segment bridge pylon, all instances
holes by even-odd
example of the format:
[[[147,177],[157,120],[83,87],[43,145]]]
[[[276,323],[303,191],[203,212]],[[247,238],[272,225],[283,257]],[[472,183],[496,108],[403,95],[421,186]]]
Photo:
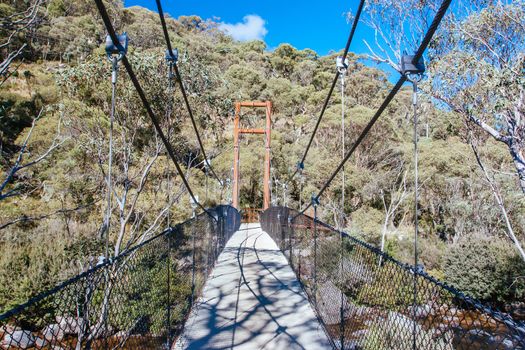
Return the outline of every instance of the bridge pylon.
[[[271,101],[255,102],[244,101],[244,102],[235,102],[234,136],[234,162],[233,185],[232,201],[235,208],[239,210],[239,193],[240,189],[239,176],[239,162],[240,156],[239,143],[241,134],[260,134],[265,136],[265,156],[264,167],[263,190],[263,209],[267,209],[270,204],[270,161],[271,127],[271,121],[272,105]],[[265,108],[266,116],[265,129],[246,129],[240,127],[240,120],[241,108]]]

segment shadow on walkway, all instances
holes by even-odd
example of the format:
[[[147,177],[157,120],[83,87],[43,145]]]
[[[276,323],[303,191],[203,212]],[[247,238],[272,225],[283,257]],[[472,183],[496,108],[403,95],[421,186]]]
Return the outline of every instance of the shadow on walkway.
[[[295,349],[330,349],[331,345],[312,309],[294,273],[275,243],[257,224],[243,224],[240,230],[234,234],[219,257],[216,267],[205,285],[202,296],[197,302],[187,322],[183,333],[175,344],[174,349]]]

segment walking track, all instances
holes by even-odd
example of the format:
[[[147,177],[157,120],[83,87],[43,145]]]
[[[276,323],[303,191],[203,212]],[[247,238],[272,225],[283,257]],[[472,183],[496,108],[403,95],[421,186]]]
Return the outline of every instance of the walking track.
[[[295,275],[284,256],[269,235],[261,230],[259,224],[243,224],[228,242],[204,288],[202,297],[198,300],[187,322],[183,333],[174,346],[175,349],[208,349],[212,350],[225,349],[331,349],[330,343]]]

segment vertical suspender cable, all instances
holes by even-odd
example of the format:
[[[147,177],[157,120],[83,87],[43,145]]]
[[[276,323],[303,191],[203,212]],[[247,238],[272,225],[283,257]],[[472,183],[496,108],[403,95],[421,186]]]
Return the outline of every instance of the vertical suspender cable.
[[[166,343],[167,349],[171,348],[171,245],[172,247],[171,241],[172,231],[170,230],[167,236],[167,255],[166,259],[167,269],[167,293],[166,314],[167,312],[166,319],[166,337],[167,335]]]
[[[345,77],[347,70],[348,61],[341,57],[337,59],[337,69],[339,73],[340,77],[341,87],[341,142],[342,160],[344,160],[346,152],[345,149],[345,139],[346,141],[345,132]],[[341,170],[342,177],[341,190],[341,215],[340,230],[343,230],[344,226],[345,216],[344,212],[345,200],[345,175],[344,164]]]
[[[170,100],[168,103],[167,117],[168,119],[168,129],[167,134],[168,140],[170,140],[172,128],[171,127],[171,116],[173,109],[173,80],[174,76],[173,71],[173,62],[169,59],[167,60],[168,66],[168,92],[170,96]],[[167,221],[167,225],[169,229],[171,222],[171,193],[170,172],[169,161],[167,164],[167,200],[168,204]]]
[[[345,221],[345,214],[344,210],[345,206],[345,172],[343,166],[342,171],[342,177],[341,200],[341,209],[340,236],[340,281],[342,284],[343,280],[343,233]],[[342,68],[340,76],[341,82],[341,125],[342,159],[344,159],[345,153],[345,81],[345,77],[346,69]],[[342,291],[340,293],[340,338],[341,348],[344,349],[344,295]]]
[[[319,203],[315,195],[312,195],[311,202],[314,208],[313,229],[314,252],[314,263],[313,261],[314,269],[313,273],[314,287],[314,292],[313,294],[314,304],[317,310],[317,252],[318,248],[317,243],[318,238],[317,225],[317,208],[319,204]]]
[[[104,225],[106,238],[105,247],[105,256],[106,260],[109,259],[109,241],[112,206],[112,173],[113,151],[113,134],[114,122],[116,91],[116,87],[118,71],[118,57],[114,54],[111,58],[112,66],[112,74],[111,78],[112,88],[111,102],[110,119],[109,131],[108,136],[109,140],[108,161],[107,184],[107,204],[105,221]]]
[[[358,137],[345,157],[319,191],[317,197],[318,200],[330,185],[338,173],[370,131],[379,118],[405,82],[407,81],[407,77],[403,74],[397,82],[374,115]],[[424,52],[428,46],[438,27],[445,15],[450,5],[452,0],[443,0],[432,22],[415,54],[412,58],[412,63],[417,64],[422,57]],[[307,209],[311,207],[312,203],[309,204],[297,214],[299,215],[303,214]]]
[[[182,169],[177,161],[174,150],[163,131],[157,117],[153,111],[149,102],[146,97],[145,93],[140,84],[127,57],[124,55],[122,58],[122,62],[140,98],[148,116],[151,120],[156,131],[166,148],[167,152],[175,166],[177,172],[181,178],[181,180],[189,195],[201,209],[214,219],[212,214],[197,200],[192,189],[188,182]],[[117,46],[121,47],[117,36],[106,9],[103,0],[94,0],[106,28],[111,39]]]
[[[417,297],[417,273],[419,272],[418,263],[418,233],[419,229],[418,225],[419,213],[418,198],[419,200],[418,179],[418,118],[417,111],[418,98],[417,94],[418,90],[418,80],[422,76],[418,75],[412,76],[413,92],[413,118],[414,128],[413,132],[414,154],[414,211],[414,265],[413,291],[414,289],[412,312],[413,310],[413,350],[417,350],[417,343],[416,339],[417,335],[416,313]]]
[[[176,63],[174,65],[174,72],[178,82],[191,122],[197,138],[198,143],[204,158],[209,169],[221,186],[223,185],[221,180],[208,162],[208,158],[203,145],[192,110],[189,101],[178,67]],[[167,48],[168,53],[172,58],[176,55],[173,51],[167,27],[161,2],[161,0],[156,0],[156,3],[158,11]]]
[[[196,216],[195,212],[196,206],[193,207],[192,218],[191,232],[192,242],[192,269],[191,290],[191,300],[190,305],[193,305],[195,298],[195,288],[196,266],[196,261],[195,263],[196,254],[195,227]]]
[[[167,315],[167,337],[166,348],[171,348],[171,244],[171,237],[173,232],[171,230],[168,234],[167,264],[167,303],[166,307]],[[170,96],[170,100],[168,103],[168,109],[166,114],[169,121],[168,124],[168,130],[167,134],[168,140],[170,140],[171,132],[171,117],[173,106],[173,69],[171,61],[168,59],[168,92]],[[167,226],[169,230],[171,226],[171,189],[170,166],[168,161],[167,163],[167,203],[168,207],[167,216]]]
[[[207,158],[205,161],[205,203],[207,203],[208,199],[208,176],[209,162]]]
[[[305,165],[304,163],[320,124],[326,110],[336,84],[340,74],[337,70],[335,75],[326,98],[315,126],[304,153],[299,164]],[[365,4],[365,0],[361,0],[360,2],[354,18],[351,30],[348,37],[342,57],[343,62],[344,62],[348,54],[360,17]],[[290,182],[295,176],[299,171],[298,167],[290,177],[287,182]]]

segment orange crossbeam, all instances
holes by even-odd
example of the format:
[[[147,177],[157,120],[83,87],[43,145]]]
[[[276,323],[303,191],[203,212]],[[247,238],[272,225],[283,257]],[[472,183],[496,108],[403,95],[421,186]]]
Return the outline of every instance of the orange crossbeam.
[[[265,134],[265,129],[239,129],[239,133],[246,134]]]
[[[241,107],[267,107],[267,102],[256,102],[258,101],[252,102],[244,101],[239,103]]]

